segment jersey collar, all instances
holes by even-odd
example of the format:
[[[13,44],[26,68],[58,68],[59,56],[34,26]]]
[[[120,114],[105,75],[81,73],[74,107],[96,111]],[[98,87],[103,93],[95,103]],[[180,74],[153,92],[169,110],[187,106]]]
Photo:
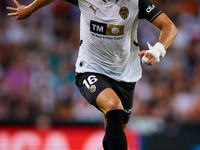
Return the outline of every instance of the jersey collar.
[[[105,3],[111,5],[118,2],[120,0],[101,0]]]

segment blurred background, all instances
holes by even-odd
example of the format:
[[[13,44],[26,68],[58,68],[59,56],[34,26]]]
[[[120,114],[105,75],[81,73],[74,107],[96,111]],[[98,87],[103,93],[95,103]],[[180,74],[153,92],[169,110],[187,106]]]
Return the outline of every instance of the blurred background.
[[[1,0],[0,3],[0,125],[0,129],[3,130],[5,126],[32,126],[41,127],[64,126],[103,126],[103,116],[81,96],[75,84],[75,63],[79,47],[79,21],[80,13],[78,7],[64,2],[56,1],[34,13],[30,18],[22,21],[7,17],[7,6],[16,6],[12,0]],[[200,150],[200,109],[200,0],[153,0],[151,1],[167,14],[177,27],[179,32],[177,37],[174,42],[167,51],[165,58],[161,58],[161,62],[151,67],[143,66],[143,77],[137,82],[135,92],[131,119],[128,127],[139,133],[140,137],[140,149],[151,150],[158,150],[171,149],[182,150]],[[160,31],[145,20],[141,20],[139,24],[138,39],[141,50],[147,49],[147,41],[153,46],[158,39]],[[17,0],[20,4],[29,5],[33,0]],[[182,148],[174,146],[182,144]],[[162,144],[155,144],[159,142]]]

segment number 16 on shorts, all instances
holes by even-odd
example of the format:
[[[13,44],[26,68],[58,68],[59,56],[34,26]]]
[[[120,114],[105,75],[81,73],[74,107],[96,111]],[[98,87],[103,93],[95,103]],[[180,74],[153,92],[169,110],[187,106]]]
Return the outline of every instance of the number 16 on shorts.
[[[91,75],[89,76],[88,77],[88,78],[83,80],[83,84],[90,90],[90,92],[94,93],[96,90],[96,86],[93,84],[98,81],[97,77],[95,75]]]

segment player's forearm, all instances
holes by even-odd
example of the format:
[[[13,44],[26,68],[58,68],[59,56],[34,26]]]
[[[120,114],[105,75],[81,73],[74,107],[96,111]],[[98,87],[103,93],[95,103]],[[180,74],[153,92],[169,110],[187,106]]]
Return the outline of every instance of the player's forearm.
[[[166,53],[166,49],[171,45],[175,38],[178,32],[177,28],[176,27],[170,19],[163,13],[162,13],[152,22],[155,26],[161,30],[161,33],[158,42],[153,46],[151,46],[148,42],[148,46],[149,50],[145,51],[141,51],[139,54],[140,58],[142,58],[142,62],[145,64],[149,65],[153,65],[156,61],[159,62],[160,60],[160,56],[164,57]]]
[[[171,45],[178,33],[178,31],[175,25],[170,21],[171,22],[167,22],[169,23],[163,25],[161,29],[161,32],[158,42],[162,43],[165,49],[166,49]]]
[[[175,25],[174,24],[168,17],[165,13],[160,14],[153,22],[152,22],[155,26],[161,30],[161,32],[158,42],[162,43],[165,49],[165,50],[171,45],[175,38],[178,32],[178,31]]]
[[[34,2],[27,6],[28,10],[28,13],[31,14],[33,13],[42,7],[47,5],[55,1],[56,0],[35,0]]]

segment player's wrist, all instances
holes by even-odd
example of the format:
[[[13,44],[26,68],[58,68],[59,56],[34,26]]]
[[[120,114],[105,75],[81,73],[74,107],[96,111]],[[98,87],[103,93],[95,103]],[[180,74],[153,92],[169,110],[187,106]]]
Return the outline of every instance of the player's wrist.
[[[160,56],[164,57],[166,53],[166,51],[163,44],[159,42],[157,42],[154,46],[153,48],[157,49],[158,51],[159,49],[160,55]]]
[[[27,16],[31,16],[35,11],[35,9],[33,5],[31,4],[27,6],[26,7],[26,12]]]
[[[152,46],[148,43],[147,42],[149,49],[149,50],[145,52],[148,52],[152,54],[153,56],[154,54],[154,56],[157,60],[158,63],[160,60],[160,56],[164,57],[166,53],[166,51],[163,44],[159,42],[158,42],[153,46]]]
[[[149,50],[146,51],[146,53],[151,53],[157,60],[158,63],[160,60],[160,56],[164,57],[166,53],[166,51],[163,44],[159,42],[158,42],[153,46],[151,46],[147,41],[147,43]],[[143,55],[142,62],[145,64],[150,60],[144,56]]]

